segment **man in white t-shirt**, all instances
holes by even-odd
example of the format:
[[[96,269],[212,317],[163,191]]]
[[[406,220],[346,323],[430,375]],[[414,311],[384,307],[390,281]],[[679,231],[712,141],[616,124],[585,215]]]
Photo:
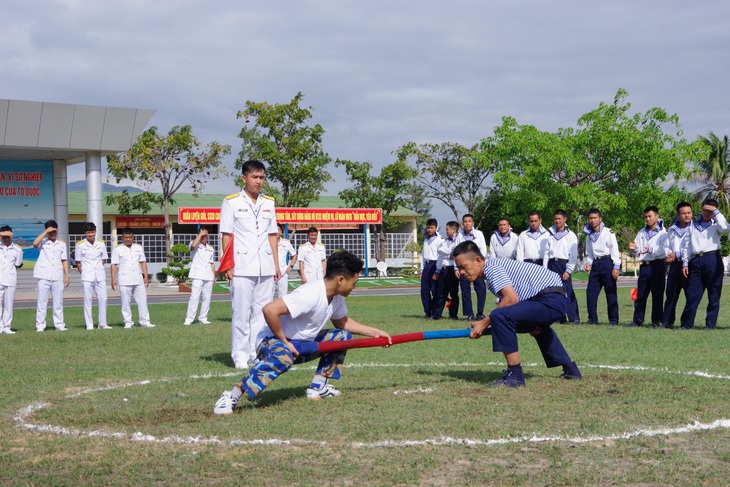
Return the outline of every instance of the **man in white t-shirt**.
[[[213,286],[215,281],[215,270],[214,266],[215,258],[215,250],[212,245],[208,245],[209,231],[206,227],[201,227],[195,238],[189,245],[191,253],[191,265],[189,273],[189,277],[192,281],[191,291],[184,325],[190,325],[194,322],[197,309],[202,296],[202,302],[198,319],[199,323],[204,324],[211,324],[208,320],[208,314],[210,307]]]
[[[231,391],[224,391],[214,407],[214,414],[231,414],[244,393],[251,399],[256,398],[270,383],[297,363],[302,363],[319,358],[319,364],[313,379],[306,392],[307,398],[315,400],[337,396],[341,393],[328,383],[328,379],[339,379],[341,367],[345,358],[346,351],[318,354],[316,342],[348,340],[355,334],[371,337],[384,337],[391,341],[389,334],[379,329],[361,324],[348,317],[344,298],[354,289],[364,262],[349,251],[340,251],[332,254],[327,262],[327,273],[324,280],[314,281],[304,284],[289,294],[266,305],[263,310],[267,326],[259,333],[257,342],[258,361]],[[335,329],[322,329],[330,319]]]
[[[300,274],[303,284],[311,281],[323,279],[326,272],[326,250],[324,245],[318,242],[319,232],[315,227],[308,228],[308,241],[301,244],[298,253],[298,258]]]

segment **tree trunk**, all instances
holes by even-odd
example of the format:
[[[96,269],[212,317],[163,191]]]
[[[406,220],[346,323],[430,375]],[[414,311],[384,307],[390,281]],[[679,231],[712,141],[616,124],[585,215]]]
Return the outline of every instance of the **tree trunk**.
[[[172,259],[168,255],[171,251],[172,244],[171,229],[170,217],[169,212],[169,202],[168,198],[164,198],[163,201],[164,230],[165,234],[166,250],[165,252],[168,268]]]

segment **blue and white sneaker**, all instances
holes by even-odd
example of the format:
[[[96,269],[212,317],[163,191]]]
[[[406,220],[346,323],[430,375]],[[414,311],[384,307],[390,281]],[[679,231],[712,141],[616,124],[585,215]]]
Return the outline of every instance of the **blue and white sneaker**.
[[[332,398],[341,395],[341,392],[339,391],[333,386],[329,384],[325,384],[321,389],[307,388],[306,393],[308,399],[313,400],[318,400],[328,398]]]
[[[229,390],[223,392],[218,400],[215,404],[213,412],[218,415],[228,415],[232,414],[237,404],[237,400],[234,400],[231,395],[231,391]]]

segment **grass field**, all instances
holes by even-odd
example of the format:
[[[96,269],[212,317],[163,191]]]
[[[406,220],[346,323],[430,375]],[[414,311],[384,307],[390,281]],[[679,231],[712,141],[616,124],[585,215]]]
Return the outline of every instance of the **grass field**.
[[[16,310],[13,336],[0,335],[0,485],[445,485],[727,485],[730,474],[730,292],[726,289],[717,331],[678,331],[599,326],[555,325],[556,330],[585,376],[580,382],[559,380],[560,369],[546,369],[531,336],[520,337],[527,387],[519,390],[489,389],[485,384],[501,376],[503,356],[492,352],[490,338],[432,341],[350,351],[339,389],[344,395],[329,401],[307,401],[304,392],[314,368],[306,363],[278,379],[258,400],[225,418],[210,413],[221,391],[231,388],[239,378],[230,361],[230,303],[213,303],[210,325],[181,326],[186,304],[150,306],[155,329],[122,329],[119,307],[109,307],[111,331],[84,331],[81,308],[66,308],[67,332],[34,333],[33,310]],[[349,300],[350,316],[394,333],[465,326],[466,321],[423,321],[418,297],[354,297]],[[628,289],[619,289],[623,324],[632,318]]]

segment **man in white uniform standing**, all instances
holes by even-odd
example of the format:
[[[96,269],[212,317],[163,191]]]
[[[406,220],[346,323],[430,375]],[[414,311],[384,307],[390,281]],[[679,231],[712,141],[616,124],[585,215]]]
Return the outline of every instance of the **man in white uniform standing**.
[[[98,329],[111,329],[107,324],[107,299],[106,278],[104,266],[108,258],[108,252],[105,243],[101,240],[95,238],[97,229],[94,223],[88,222],[84,227],[86,238],[75,245],[75,258],[78,270],[81,276],[84,300],[84,317],[87,330],[93,330],[92,299],[95,292],[97,297],[99,318]]]
[[[209,230],[205,227],[201,227],[196,237],[189,245],[192,260],[189,275],[192,281],[192,287],[188,305],[186,318],[183,324],[190,325],[194,322],[198,304],[202,296],[202,302],[198,319],[201,324],[210,324],[208,318],[208,314],[210,307],[212,292],[215,279],[215,270],[214,266],[215,258],[215,250],[212,246],[208,244],[209,234]]]
[[[123,243],[115,247],[112,252],[111,263],[112,290],[119,288],[123,319],[125,328],[132,328],[134,324],[131,308],[131,300],[133,296],[138,307],[139,321],[140,327],[151,328],[156,325],[151,324],[147,301],[146,288],[149,284],[148,271],[144,251],[141,245],[134,242],[134,236],[131,228],[126,228],[122,231],[123,237]]]
[[[261,308],[273,299],[274,283],[280,276],[277,247],[277,229],[274,198],[260,194],[265,181],[265,165],[259,161],[251,160],[243,163],[242,174],[243,192],[230,195],[225,198],[221,206],[220,229],[222,236],[222,249],[233,253],[233,267],[224,271],[230,283],[232,303],[232,358],[237,369],[244,369],[256,361],[255,341],[259,332],[265,325]],[[228,245],[233,245],[232,249],[228,249]]]
[[[277,285],[278,297],[282,297],[288,294],[288,276],[296,263],[297,259],[297,254],[289,240],[282,237],[282,230],[280,226],[278,229],[278,260],[280,271],[280,278]],[[286,258],[288,254],[290,260],[288,264]]]
[[[314,227],[310,227],[308,231],[308,241],[300,245],[298,252],[298,259],[302,284],[309,282],[323,279],[326,272],[326,250],[324,245],[318,242],[319,231]]]
[[[64,290],[69,284],[69,268],[67,258],[67,248],[66,243],[58,239],[58,224],[53,220],[49,220],[44,224],[45,230],[33,241],[33,246],[39,249],[39,254],[34,270],[34,276],[38,282],[38,292],[36,322],[36,331],[41,332],[46,329],[47,307],[49,295],[53,297],[53,317],[54,327],[59,331],[67,331],[64,321],[63,294]]]
[[[22,258],[23,254],[22,248],[16,244],[12,242],[13,233],[11,227],[7,226],[0,227],[0,334],[16,334],[11,329],[13,315],[14,299],[17,281],[17,269],[23,266]]]
[[[543,227],[540,214],[534,210],[528,214],[528,229],[523,232],[519,235],[516,251],[516,260],[527,262],[543,266],[545,254],[548,246],[549,232]]]

